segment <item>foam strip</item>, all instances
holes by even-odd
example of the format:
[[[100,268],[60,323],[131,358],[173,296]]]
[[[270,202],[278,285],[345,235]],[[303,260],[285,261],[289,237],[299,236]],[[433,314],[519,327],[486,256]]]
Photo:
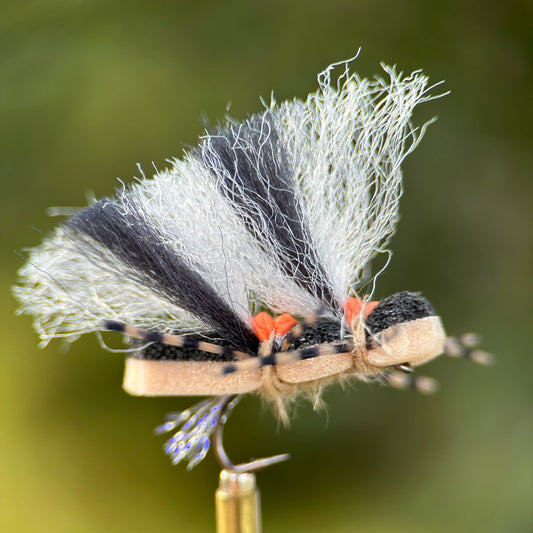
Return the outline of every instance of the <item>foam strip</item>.
[[[227,363],[208,361],[162,361],[146,360],[130,357],[126,361],[124,381],[124,388],[128,393],[139,396],[169,396],[235,394],[260,390],[262,382],[262,369],[245,370],[223,376],[223,370]],[[382,345],[367,351],[368,361],[375,366],[384,368],[407,361],[413,364],[424,362],[442,353],[445,336],[439,317],[431,316],[390,327],[379,334]],[[305,384],[316,380],[350,373],[354,366],[352,353],[341,353],[275,365],[276,376],[282,381],[289,384]]]

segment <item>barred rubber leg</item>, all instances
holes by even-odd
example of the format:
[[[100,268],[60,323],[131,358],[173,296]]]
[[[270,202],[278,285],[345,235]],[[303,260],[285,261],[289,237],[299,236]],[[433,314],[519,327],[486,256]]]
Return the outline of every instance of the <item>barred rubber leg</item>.
[[[146,330],[115,321],[103,321],[103,328],[106,330],[119,332],[127,336],[151,342],[157,342],[162,344],[194,349],[222,356],[232,357],[239,361],[249,359],[254,355],[234,350],[230,348],[198,340],[185,336],[169,334]]]
[[[320,310],[303,319],[290,330],[284,338],[281,344],[281,351],[286,351],[293,342],[298,338],[309,328],[316,324],[320,317]]]
[[[444,348],[444,354],[452,357],[469,359],[481,365],[490,365],[494,363],[494,357],[487,352],[476,348],[480,341],[479,336],[473,333],[467,333],[457,337],[450,337],[446,338]]]
[[[407,374],[403,372],[394,371],[385,372],[383,379],[386,385],[392,388],[400,390],[406,390],[411,389],[424,394],[432,394],[438,391],[439,387],[438,381],[433,378],[422,376],[418,376],[414,374]]]
[[[298,361],[318,357],[344,353],[350,353],[353,349],[353,343],[336,343],[324,344],[296,350],[292,351],[278,352],[272,354],[264,357],[256,357],[224,365],[222,373],[224,375],[244,370],[250,370],[259,369],[263,367]]]

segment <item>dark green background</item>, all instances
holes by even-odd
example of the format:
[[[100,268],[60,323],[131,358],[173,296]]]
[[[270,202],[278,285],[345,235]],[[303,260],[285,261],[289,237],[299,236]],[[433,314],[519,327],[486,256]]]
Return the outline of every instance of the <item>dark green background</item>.
[[[214,123],[223,117],[228,101],[236,119],[261,109],[259,97],[303,98],[316,88],[316,74],[331,62],[351,57],[360,45],[362,52],[354,67],[363,76],[375,74],[382,59],[406,71],[423,68],[434,81],[445,80],[450,96],[423,106],[415,119],[440,118],[405,165],[405,194],[392,263],[378,283],[377,297],[403,289],[423,290],[440,313],[450,334],[476,329],[484,338],[484,347],[497,354],[498,365],[490,369],[443,358],[423,370],[441,380],[441,392],[433,398],[361,385],[326,392],[327,412],[317,414],[303,401],[289,430],[281,428],[255,397],[238,408],[227,428],[227,446],[236,459],[290,451],[292,460],[258,475],[263,501],[265,532],[525,532],[533,529],[532,320],[533,233],[532,222],[532,50],[533,6],[529,1],[330,1],[211,2],[44,0],[2,3],[0,10],[0,150],[3,302],[2,317],[3,366],[0,379],[1,441],[0,529],[7,531],[93,532],[98,531],[213,531],[218,467],[211,455],[192,472],[172,467],[159,448],[163,441],[150,433],[166,412],[186,407],[192,400],[131,398],[121,390],[122,358],[102,351],[92,335],[77,342],[65,354],[59,341],[40,352],[28,318],[14,319],[15,302],[8,292],[22,261],[14,252],[37,243],[58,221],[45,216],[47,206],[84,205],[88,190],[99,196],[113,192],[117,176],[129,182],[139,161],[148,172],[196,141],[203,113]]]

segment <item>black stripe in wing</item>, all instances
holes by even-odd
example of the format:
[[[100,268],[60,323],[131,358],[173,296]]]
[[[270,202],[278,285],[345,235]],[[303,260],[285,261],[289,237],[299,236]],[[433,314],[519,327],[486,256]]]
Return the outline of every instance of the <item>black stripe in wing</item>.
[[[168,301],[187,310],[206,324],[238,349],[255,353],[258,345],[258,340],[250,329],[199,273],[191,269],[176,252],[164,243],[158,233],[149,226],[136,206],[129,203],[126,209],[109,200],[103,199],[78,213],[66,222],[65,226],[78,233],[90,237],[107,248],[129,268],[132,277]]]
[[[315,249],[312,245],[294,189],[291,179],[291,173],[286,155],[273,124],[267,114],[253,117],[241,124],[231,124],[224,128],[217,128],[194,152],[218,179],[221,191],[236,208],[247,228],[265,251],[269,254],[275,253],[268,241],[268,235],[273,236],[284,252],[278,254],[284,272],[295,279],[298,285],[329,305],[333,305],[335,300]]]

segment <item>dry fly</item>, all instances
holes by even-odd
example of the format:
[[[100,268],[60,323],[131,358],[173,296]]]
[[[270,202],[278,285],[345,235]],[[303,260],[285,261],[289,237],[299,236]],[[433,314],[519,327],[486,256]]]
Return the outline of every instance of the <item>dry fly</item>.
[[[487,363],[489,355],[477,349],[475,335],[447,339],[440,319],[428,301],[416,292],[400,292],[376,302],[372,300],[377,275],[369,275],[369,262],[380,253],[390,258],[388,245],[399,217],[398,205],[402,190],[402,160],[417,147],[429,123],[417,128],[410,122],[414,107],[433,98],[427,77],[418,71],[406,76],[383,64],[384,76],[364,80],[349,70],[350,61],[333,64],[318,75],[318,90],[302,100],[266,104],[263,111],[240,122],[227,118],[223,124],[206,131],[196,146],[149,180],[144,177],[70,215],[41,245],[31,250],[14,290],[22,313],[30,313],[44,345],[57,336],[71,342],[84,333],[113,330],[126,336],[129,343],[123,388],[132,395],[205,395],[211,397],[184,412],[171,414],[158,432],[175,432],[164,446],[173,463],[186,461],[190,469],[204,458],[214,438],[216,455],[227,470],[250,471],[287,458],[285,454],[234,466],[222,447],[221,426],[242,394],[256,392],[272,403],[285,421],[288,403],[302,393],[318,398],[325,385],[352,378],[377,381],[389,386],[432,392],[437,385],[433,379],[414,375],[411,370],[443,353]],[[370,287],[369,294],[362,294],[362,287]]]

